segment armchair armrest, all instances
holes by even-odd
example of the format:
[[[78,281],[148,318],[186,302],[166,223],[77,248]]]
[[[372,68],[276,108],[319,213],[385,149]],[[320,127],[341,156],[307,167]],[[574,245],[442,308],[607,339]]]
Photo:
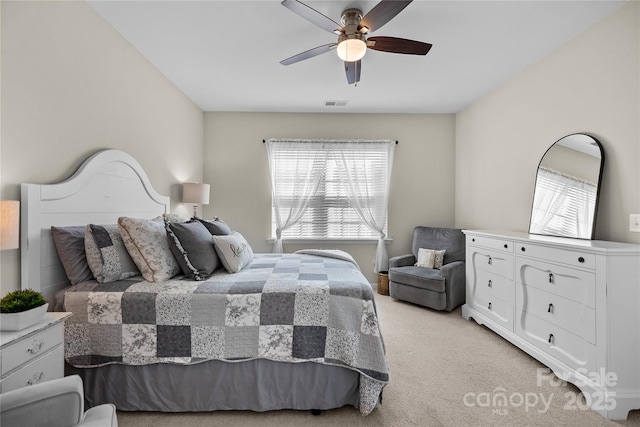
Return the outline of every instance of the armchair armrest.
[[[447,297],[447,305],[445,310],[450,311],[459,305],[464,303],[466,298],[466,267],[464,261],[454,261],[441,267],[441,273],[445,279],[445,289]]]
[[[389,259],[389,268],[398,267],[411,266],[415,264],[416,260],[414,255],[412,254],[407,254],[399,256],[393,257]]]
[[[2,394],[1,415],[1,425],[40,426],[45,425],[53,427],[63,427],[76,425],[83,419],[84,411],[84,395],[82,381],[78,375],[73,375],[10,391]]]

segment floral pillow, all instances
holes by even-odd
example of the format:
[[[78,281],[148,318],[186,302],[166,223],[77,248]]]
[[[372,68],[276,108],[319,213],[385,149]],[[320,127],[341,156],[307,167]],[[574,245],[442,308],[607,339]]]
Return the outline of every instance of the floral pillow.
[[[244,237],[239,232],[234,232],[229,235],[212,235],[215,249],[225,269],[230,273],[235,273],[253,262],[253,253],[252,249]]]
[[[418,260],[415,265],[419,267],[429,268],[434,269],[439,269],[443,266],[444,255],[447,250],[436,250],[430,249],[420,248],[418,252]]]
[[[181,269],[169,246],[163,219],[151,220],[120,217],[117,222],[125,247],[145,279],[150,282],[159,282],[166,281],[180,273]]]
[[[101,225],[90,224],[86,226],[84,241],[87,261],[95,279],[100,283],[107,283],[132,277],[140,274],[140,272],[127,250],[124,244],[117,224]]]

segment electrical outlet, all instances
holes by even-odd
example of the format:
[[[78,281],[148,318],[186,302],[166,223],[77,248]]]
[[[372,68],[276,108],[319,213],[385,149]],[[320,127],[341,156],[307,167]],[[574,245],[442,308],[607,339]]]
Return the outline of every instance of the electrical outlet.
[[[640,232],[640,214],[630,214],[629,219],[629,230],[632,232]]]

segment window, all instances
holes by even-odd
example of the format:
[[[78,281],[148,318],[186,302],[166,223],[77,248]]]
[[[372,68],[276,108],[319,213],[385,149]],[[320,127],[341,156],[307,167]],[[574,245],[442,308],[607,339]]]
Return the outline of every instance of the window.
[[[590,212],[594,212],[597,189],[595,185],[573,177],[567,176],[552,170],[541,168],[539,172],[534,195],[534,206],[530,229],[532,233],[549,233],[560,236],[577,236],[581,238],[590,238],[593,219]]]
[[[282,238],[323,239],[380,239],[387,231],[387,211],[388,191],[394,143],[390,141],[280,141],[270,140],[270,163],[273,189],[272,206],[272,236],[276,236],[279,222]]]

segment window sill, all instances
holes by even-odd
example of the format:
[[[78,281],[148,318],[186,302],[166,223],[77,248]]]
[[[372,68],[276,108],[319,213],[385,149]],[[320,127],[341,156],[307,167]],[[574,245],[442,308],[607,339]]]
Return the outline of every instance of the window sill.
[[[352,239],[344,238],[346,239],[332,238],[283,238],[282,240],[283,244],[377,244],[378,239],[369,238],[357,239]],[[386,245],[393,243],[393,238],[388,237],[384,239]],[[273,244],[276,239],[272,237],[266,239],[268,243]]]

